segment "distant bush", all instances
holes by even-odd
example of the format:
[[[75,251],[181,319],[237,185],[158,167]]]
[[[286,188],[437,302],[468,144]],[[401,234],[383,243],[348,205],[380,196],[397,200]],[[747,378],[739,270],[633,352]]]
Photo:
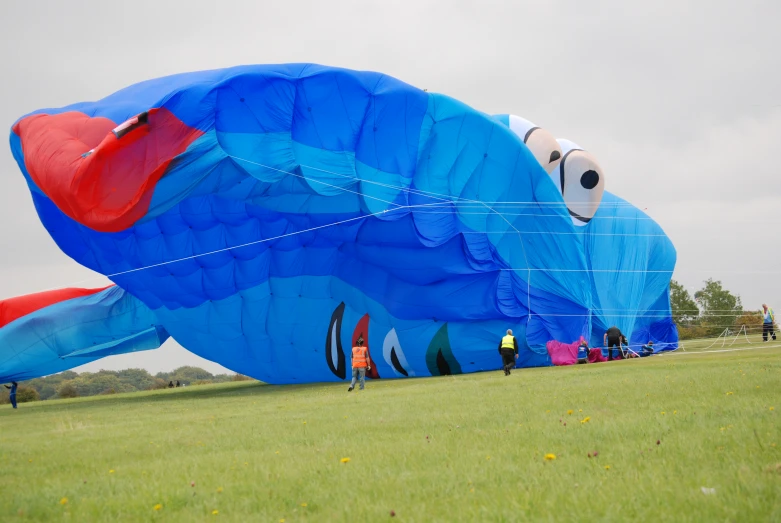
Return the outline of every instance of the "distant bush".
[[[245,376],[234,374],[220,374],[214,375],[199,367],[185,366],[168,373],[159,373],[154,377],[143,369],[128,369],[117,371],[101,370],[97,372],[85,372],[79,373],[68,371],[27,381],[24,385],[37,391],[38,397],[43,400],[61,398],[84,397],[98,395],[133,392],[145,390],[167,389],[169,381],[183,385],[218,383],[251,379]],[[0,403],[8,403],[8,391],[0,386]]]
[[[58,390],[57,394],[59,398],[74,398],[79,397],[79,392],[75,385],[69,380],[61,385]]]
[[[151,384],[148,386],[146,390],[155,390],[164,389],[168,387],[168,382],[160,378],[154,378]]]
[[[247,376],[242,374],[237,373],[231,377],[231,381],[237,382],[242,381],[249,381],[253,379],[253,378]]]
[[[17,391],[17,402],[20,403],[31,402],[36,401],[40,401],[40,397],[38,391],[31,387],[23,385],[19,385]]]
[[[16,398],[18,403],[23,403],[36,401],[40,401],[39,393],[33,388],[25,385],[19,385],[17,389],[17,394]],[[2,386],[3,392],[0,396],[0,404],[6,404],[10,403],[10,394],[9,390]]]

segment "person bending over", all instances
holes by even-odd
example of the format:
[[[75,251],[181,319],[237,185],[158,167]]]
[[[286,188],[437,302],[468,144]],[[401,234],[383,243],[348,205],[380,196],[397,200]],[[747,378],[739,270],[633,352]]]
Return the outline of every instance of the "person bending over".
[[[605,333],[603,339],[603,344],[607,347],[608,351],[608,360],[612,362],[613,356],[613,347],[617,348],[619,356],[621,353],[621,342],[624,337],[619,328],[615,326],[611,326]]]

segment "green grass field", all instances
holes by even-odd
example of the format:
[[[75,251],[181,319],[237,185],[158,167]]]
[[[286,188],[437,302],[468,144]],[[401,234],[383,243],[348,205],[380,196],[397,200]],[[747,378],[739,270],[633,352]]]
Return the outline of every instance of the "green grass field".
[[[691,353],[585,366],[517,370],[508,378],[501,371],[450,377],[369,382],[365,391],[348,393],[346,383],[277,387],[250,382],[26,404],[14,412],[5,404],[0,411],[0,520],[7,521],[372,521],[617,521],[781,521],[781,346],[751,350],[707,354]],[[710,342],[688,343],[689,352]]]

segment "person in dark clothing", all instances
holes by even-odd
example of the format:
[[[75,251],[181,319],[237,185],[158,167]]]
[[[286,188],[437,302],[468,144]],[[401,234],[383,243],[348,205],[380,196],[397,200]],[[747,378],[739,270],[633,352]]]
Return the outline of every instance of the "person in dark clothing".
[[[604,335],[604,344],[608,351],[608,359],[610,362],[613,358],[613,347],[616,347],[618,350],[618,354],[621,354],[621,345],[622,339],[625,339],[623,335],[618,327],[613,326],[608,329]]]
[[[180,385],[180,381],[178,379],[176,382],[176,385],[174,386],[179,387],[182,385]]]
[[[11,386],[5,385],[6,388],[11,390],[10,391],[9,398],[13,408],[16,409],[17,407],[17,399],[16,401],[18,383],[14,381]]]
[[[174,386],[173,381],[169,381],[168,388],[173,388]]]
[[[654,352],[653,341],[649,341],[649,342],[641,347],[641,350],[640,357],[646,357],[652,355]]]
[[[513,335],[511,329],[508,329],[505,336],[502,339],[499,344],[498,350],[502,357],[503,367],[506,376],[511,374],[511,369],[515,366],[515,361],[518,357],[518,349],[517,340]]]
[[[768,335],[772,336],[773,341],[776,341],[776,336],[774,324],[774,313],[773,309],[767,306],[767,304],[762,304],[763,310],[762,309],[763,320],[763,329],[762,334],[763,338],[763,342],[768,342]]]

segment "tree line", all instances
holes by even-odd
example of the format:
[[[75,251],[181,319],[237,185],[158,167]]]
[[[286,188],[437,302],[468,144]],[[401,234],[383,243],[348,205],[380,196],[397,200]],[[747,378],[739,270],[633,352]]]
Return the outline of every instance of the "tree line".
[[[190,386],[224,382],[249,380],[251,378],[238,374],[213,374],[199,367],[183,366],[169,372],[159,372],[153,376],[145,370],[136,368],[114,371],[103,370],[96,372],[81,372],[67,371],[48,376],[27,381],[19,385],[17,393],[17,402],[24,402],[64,398],[69,398],[160,389],[167,388],[169,384],[178,382],[183,385]],[[8,390],[3,387],[0,393],[0,404],[9,402]]]
[[[721,281],[709,279],[704,282],[704,286],[692,296],[683,285],[672,279],[670,286],[670,298],[673,320],[677,325],[680,339],[685,340],[719,335],[728,329],[736,334],[744,325],[748,334],[761,334],[763,319],[763,313],[760,309],[744,311],[740,296],[734,295],[722,285]]]

